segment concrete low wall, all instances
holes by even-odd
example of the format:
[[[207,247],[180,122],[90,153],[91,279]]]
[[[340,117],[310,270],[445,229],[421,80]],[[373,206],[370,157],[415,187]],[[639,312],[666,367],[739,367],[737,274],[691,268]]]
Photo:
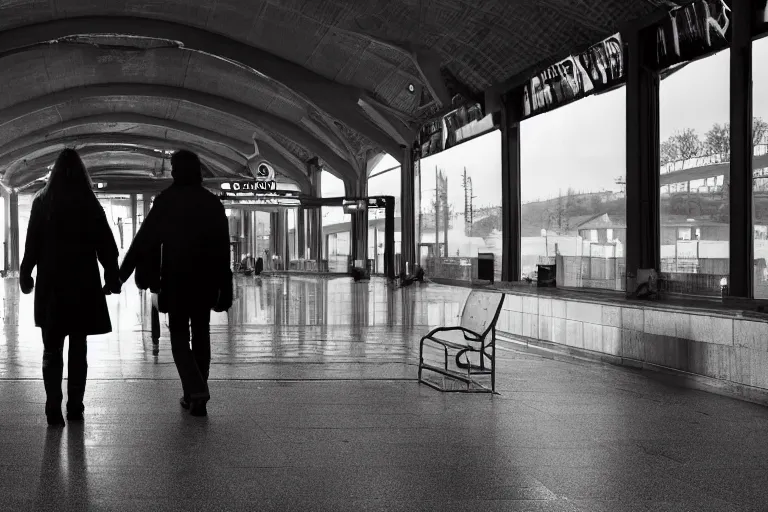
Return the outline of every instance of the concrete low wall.
[[[507,293],[497,327],[499,334],[544,341],[593,353],[614,356],[614,361],[634,366],[644,363],[665,367],[743,386],[753,387],[756,392],[768,391],[768,322],[743,317],[737,314],[722,314],[692,310],[673,310],[662,305],[651,305],[644,307],[633,305],[612,305],[569,299],[564,300]]]

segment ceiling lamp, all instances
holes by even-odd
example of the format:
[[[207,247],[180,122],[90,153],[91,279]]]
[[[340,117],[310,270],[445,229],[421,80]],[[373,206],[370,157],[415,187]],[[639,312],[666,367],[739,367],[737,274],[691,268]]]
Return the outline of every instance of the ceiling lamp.
[[[414,92],[415,94],[415,87],[413,83],[409,83],[408,86],[408,91],[413,94]]]

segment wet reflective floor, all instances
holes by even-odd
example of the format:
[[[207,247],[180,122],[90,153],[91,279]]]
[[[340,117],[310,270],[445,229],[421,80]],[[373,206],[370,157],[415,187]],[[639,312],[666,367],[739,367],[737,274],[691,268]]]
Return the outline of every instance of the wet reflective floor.
[[[245,378],[252,379],[297,378],[413,378],[418,354],[418,338],[432,325],[441,325],[447,320],[453,323],[469,290],[457,288],[423,285],[394,290],[383,278],[357,284],[347,277],[325,278],[294,276],[290,277],[237,277],[234,307],[227,313],[212,313],[212,362],[211,379]],[[157,357],[152,355],[149,315],[149,296],[138,291],[130,279],[120,296],[108,296],[114,333],[88,338],[89,378],[176,378],[165,315],[161,315],[160,351]],[[14,279],[4,282],[4,330],[0,345],[0,378],[40,378],[42,343],[33,319],[33,295],[21,295]]]
[[[129,286],[120,297],[109,297],[115,333],[89,339],[89,376],[84,423],[69,422],[63,430],[46,428],[39,331],[32,326],[32,296],[19,297],[15,281],[5,281],[4,329],[0,344],[0,510],[157,510],[501,511],[601,512],[672,511],[765,511],[768,500],[768,410],[764,407],[700,391],[674,387],[635,370],[573,360],[553,360],[505,344],[499,364],[499,396],[443,394],[415,382],[418,339],[430,326],[453,322],[469,290],[427,284],[394,291],[383,280],[355,284],[347,278],[294,277],[238,280],[238,299],[229,314],[214,315],[211,395],[208,418],[193,418],[177,405],[180,389],[164,326],[159,356],[152,356],[146,299]]]

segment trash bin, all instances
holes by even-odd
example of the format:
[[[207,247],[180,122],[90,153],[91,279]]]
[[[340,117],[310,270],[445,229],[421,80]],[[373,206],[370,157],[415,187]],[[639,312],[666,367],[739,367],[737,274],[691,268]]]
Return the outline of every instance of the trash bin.
[[[478,253],[477,279],[489,281],[493,284],[494,278],[494,253]]]
[[[556,265],[552,264],[543,265],[539,264],[537,267],[537,287],[556,287]]]

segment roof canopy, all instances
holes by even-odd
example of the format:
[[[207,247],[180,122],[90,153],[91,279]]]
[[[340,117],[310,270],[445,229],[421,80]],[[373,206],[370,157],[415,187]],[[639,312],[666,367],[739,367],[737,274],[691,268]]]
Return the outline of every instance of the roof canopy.
[[[257,140],[260,153],[272,163],[282,177],[293,181],[303,190],[308,189],[307,161],[317,156],[323,167],[352,187],[369,171],[371,157],[386,152],[400,160],[403,147],[414,142],[421,123],[449,110],[455,95],[482,103],[484,90],[501,87],[552,59],[595,42],[669,3],[662,0],[488,0],[483,2],[388,0],[357,1],[333,0],[109,0],[16,0],[0,5],[0,170],[5,186],[20,186],[43,175],[61,147],[87,148],[90,165],[156,173],[166,155],[156,151],[185,147],[199,152],[210,170],[220,176],[247,174],[246,162]]]

